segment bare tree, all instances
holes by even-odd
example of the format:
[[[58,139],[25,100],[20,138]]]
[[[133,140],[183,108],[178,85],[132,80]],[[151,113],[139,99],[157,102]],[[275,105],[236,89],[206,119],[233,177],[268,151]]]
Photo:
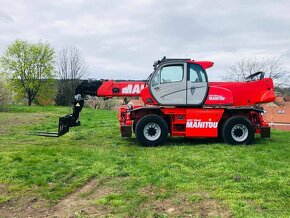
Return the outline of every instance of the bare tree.
[[[73,46],[66,46],[59,52],[57,64],[58,64],[58,74],[60,79],[67,80],[78,80],[82,78],[87,72],[87,68],[88,68],[83,57],[82,57],[81,53],[79,49]]]
[[[86,75],[88,67],[79,49],[73,46],[66,46],[58,53],[57,63],[58,75],[59,79],[58,92],[56,103],[59,105],[68,105],[72,102],[74,95],[74,91],[77,86],[82,78]]]
[[[276,88],[289,86],[289,81],[290,73],[279,59],[276,58],[261,60],[253,59],[243,59],[240,61],[226,68],[227,75],[224,78],[225,80],[230,81],[244,81],[246,77],[250,75],[259,71],[261,71],[265,72],[266,76],[272,78],[274,82]]]

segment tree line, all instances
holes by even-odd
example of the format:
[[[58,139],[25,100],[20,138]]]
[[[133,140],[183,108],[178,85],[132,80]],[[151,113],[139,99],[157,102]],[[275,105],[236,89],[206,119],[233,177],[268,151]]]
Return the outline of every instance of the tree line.
[[[0,80],[0,104],[6,103],[10,101],[26,101],[29,106],[33,104],[44,105],[50,104],[63,105],[70,105],[74,96],[74,91],[79,82],[87,73],[88,67],[79,49],[73,46],[66,46],[62,48],[60,52],[57,55],[55,51],[48,43],[37,42],[39,43],[31,43],[27,41],[17,40],[9,46],[0,58],[1,71]]]
[[[0,106],[10,101],[24,101],[29,105],[35,104],[42,105],[52,104],[61,105],[70,105],[74,97],[74,90],[87,73],[88,67],[79,49],[73,46],[64,46],[57,55],[55,51],[48,43],[37,42],[39,43],[31,43],[27,41],[17,40],[9,46],[0,58]],[[264,71],[267,77],[272,77],[277,92],[290,96],[289,83],[290,74],[288,69],[284,66],[280,60],[276,58],[263,60],[251,59],[244,59],[231,65],[226,68],[226,75],[223,79],[226,81],[244,81],[246,77],[258,71]]]

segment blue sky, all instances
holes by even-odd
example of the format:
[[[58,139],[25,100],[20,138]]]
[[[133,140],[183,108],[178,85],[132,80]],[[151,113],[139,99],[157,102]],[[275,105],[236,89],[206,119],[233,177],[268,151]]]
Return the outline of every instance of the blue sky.
[[[177,1],[157,0],[106,0],[102,1],[84,0],[52,0],[48,1],[30,0],[1,0],[0,15],[0,53],[4,52],[5,48],[16,39],[21,39],[36,42],[41,41],[50,43],[58,52],[64,45],[74,45],[80,49],[89,67],[87,77],[91,78],[126,79],[145,79],[153,70],[152,65],[154,61],[165,56],[175,58],[191,58],[197,60],[210,60],[215,62],[214,67],[208,70],[210,80],[220,80],[225,74],[225,68],[229,65],[244,58],[268,59],[273,57],[278,58],[288,67],[290,66],[290,1],[283,0],[277,1],[267,0],[261,1],[221,0],[217,1],[203,0],[181,0]]]

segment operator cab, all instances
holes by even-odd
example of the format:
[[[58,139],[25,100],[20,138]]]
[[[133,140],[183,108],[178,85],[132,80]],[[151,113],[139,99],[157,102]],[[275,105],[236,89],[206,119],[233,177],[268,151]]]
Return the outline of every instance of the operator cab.
[[[149,89],[151,94],[159,105],[174,106],[195,106],[197,107],[203,105],[206,99],[208,91],[208,79],[206,74],[205,69],[212,66],[214,62],[196,62],[189,59],[169,59],[163,58],[161,61],[155,62],[154,66],[155,70],[152,75],[150,79],[149,85]]]

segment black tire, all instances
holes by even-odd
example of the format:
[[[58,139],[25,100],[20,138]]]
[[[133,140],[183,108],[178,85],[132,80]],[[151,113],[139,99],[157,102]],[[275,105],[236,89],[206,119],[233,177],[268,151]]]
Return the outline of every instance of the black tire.
[[[222,133],[223,139],[226,143],[234,145],[249,144],[251,144],[255,136],[255,130],[253,125],[250,120],[244,117],[240,116],[236,116],[228,119],[224,124],[222,129]]]
[[[155,146],[160,145],[164,143],[168,135],[168,126],[165,120],[159,116],[155,115],[148,115],[146,116],[145,116],[139,120],[136,126],[136,137],[141,144],[145,146]]]

